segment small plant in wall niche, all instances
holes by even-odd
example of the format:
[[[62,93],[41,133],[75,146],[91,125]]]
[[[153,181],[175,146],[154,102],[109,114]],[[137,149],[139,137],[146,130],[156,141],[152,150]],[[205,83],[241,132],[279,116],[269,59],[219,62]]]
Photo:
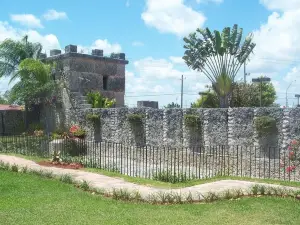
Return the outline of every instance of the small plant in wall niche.
[[[128,121],[131,123],[135,124],[142,123],[142,122],[145,117],[145,115],[143,114],[128,114],[127,117]]]
[[[100,121],[100,115],[98,114],[94,114],[90,113],[86,115],[86,119],[94,123],[96,123]]]
[[[271,134],[277,132],[276,121],[274,118],[267,116],[263,116],[255,118],[254,122],[256,130],[257,130],[259,136],[261,136]]]
[[[87,99],[88,103],[92,105],[92,108],[111,108],[115,106],[116,102],[116,100],[114,99],[110,99],[105,97],[99,92],[89,92],[87,95]]]
[[[200,128],[201,125],[201,121],[199,116],[191,114],[188,114],[184,115],[184,122],[186,127],[195,127]]]

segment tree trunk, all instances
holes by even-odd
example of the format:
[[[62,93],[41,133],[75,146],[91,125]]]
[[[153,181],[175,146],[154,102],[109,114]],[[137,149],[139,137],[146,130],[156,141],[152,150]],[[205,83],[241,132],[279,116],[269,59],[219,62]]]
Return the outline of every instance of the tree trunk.
[[[220,108],[228,108],[229,104],[229,100],[228,102],[229,96],[227,95],[225,96],[221,96],[219,97],[220,101]]]
[[[29,102],[25,101],[25,130],[27,131],[29,126],[28,125],[28,103]]]

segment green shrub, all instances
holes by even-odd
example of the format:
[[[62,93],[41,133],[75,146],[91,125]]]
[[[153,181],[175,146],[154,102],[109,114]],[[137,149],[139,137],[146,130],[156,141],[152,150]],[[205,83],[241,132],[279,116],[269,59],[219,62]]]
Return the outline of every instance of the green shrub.
[[[234,197],[234,193],[230,190],[229,189],[225,191],[224,192],[222,197],[225,199],[230,200],[228,199],[233,199]]]
[[[71,175],[67,174],[62,175],[59,179],[60,181],[65,183],[72,184],[74,183],[74,181]]]
[[[133,195],[135,196],[131,196],[131,193],[126,189],[113,189],[112,196],[113,199],[118,200],[122,200],[127,201],[131,200],[137,196]]]
[[[96,123],[100,121],[100,115],[96,114],[87,114],[86,117],[86,119],[94,123]]]
[[[84,165],[84,160],[82,156],[73,156],[73,157],[69,155],[63,155],[65,156],[61,156],[61,161],[65,163],[72,164],[70,163],[75,163]]]
[[[185,114],[184,116],[184,120],[185,126],[190,127],[195,127],[200,128],[201,125],[201,121],[199,116],[191,114]]]
[[[57,128],[54,132],[53,130],[53,134],[62,135],[66,132],[63,128]]]
[[[73,133],[74,136],[80,138],[84,138],[86,135],[86,131],[82,129],[79,129]]]
[[[8,163],[6,163],[2,161],[0,161],[0,170],[5,170],[6,171],[10,169],[10,164]]]
[[[46,178],[54,178],[55,175],[54,175],[52,171],[41,171],[41,172],[40,176]]]
[[[128,121],[131,123],[135,124],[142,123],[142,122],[145,117],[145,115],[143,114],[128,114],[127,117]]]
[[[162,182],[175,183],[181,183],[186,182],[194,178],[189,178],[186,173],[180,173],[176,174],[169,170],[164,170],[166,171],[161,171],[156,174],[153,174],[153,180],[162,181]]]
[[[89,191],[90,190],[90,186],[88,182],[84,180],[82,183],[80,183],[79,187],[85,191]]]
[[[61,135],[56,133],[52,133],[51,136],[52,141],[53,140],[60,139],[63,137]]]
[[[216,193],[212,192],[208,192],[207,194],[203,195],[204,201],[208,203],[211,202],[216,201],[220,199],[220,195],[219,197]]]
[[[259,194],[260,186],[258,185],[253,185],[251,188],[251,194],[256,196],[257,195]]]
[[[18,172],[19,170],[19,169],[18,165],[15,164],[11,166],[11,171],[14,172]]]
[[[259,136],[267,135],[273,133],[277,131],[276,122],[277,121],[273,118],[268,116],[260,116],[262,117],[257,117],[254,121],[256,130],[257,130]]]
[[[112,99],[106,98],[99,92],[89,92],[87,95],[87,99],[88,103],[92,105],[92,108],[112,108],[115,104],[116,103],[115,99]]]

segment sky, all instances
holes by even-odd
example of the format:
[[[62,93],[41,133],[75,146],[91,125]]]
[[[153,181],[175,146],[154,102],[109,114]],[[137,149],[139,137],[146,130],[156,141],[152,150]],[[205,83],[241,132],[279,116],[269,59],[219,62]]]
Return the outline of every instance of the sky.
[[[115,52],[124,52],[129,63],[126,67],[126,83],[125,104],[133,108],[139,100],[159,101],[160,108],[172,102],[180,103],[181,76],[184,75],[183,106],[187,107],[199,97],[198,93],[205,90],[209,82],[205,75],[197,71],[193,71],[187,67],[182,59],[184,54],[183,37],[199,28],[208,27],[212,30],[223,30],[223,28],[237,24],[244,29],[244,36],[251,32],[254,34],[254,41],[257,45],[246,68],[248,74],[247,80],[263,75],[270,77],[277,91],[277,104],[286,105],[286,93],[288,86],[288,105],[292,106],[298,103],[294,96],[300,92],[300,0],[155,0],[91,0],[87,1],[55,0],[48,1],[30,0],[1,0],[0,15],[0,41],[10,38],[18,39],[28,33],[30,41],[39,42],[43,45],[45,52],[49,53],[50,49],[64,49],[65,45],[73,44],[78,45],[79,52],[90,53],[92,48],[103,49],[105,55]],[[9,89],[8,78],[0,79],[0,94]],[[243,79],[243,68],[241,68],[236,80]]]

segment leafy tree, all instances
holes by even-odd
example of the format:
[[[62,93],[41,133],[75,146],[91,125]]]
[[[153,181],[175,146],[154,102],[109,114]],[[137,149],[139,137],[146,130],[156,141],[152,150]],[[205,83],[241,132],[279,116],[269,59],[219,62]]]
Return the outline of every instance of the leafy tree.
[[[167,109],[168,108],[180,108],[180,105],[176,103],[172,102],[173,103],[169,103],[167,106],[163,107]]]
[[[235,87],[234,88],[232,94],[232,100],[231,105],[234,107],[259,107],[260,105],[260,88],[262,88],[262,106],[265,107],[269,107],[273,105],[276,99],[276,92],[274,87],[272,83],[262,83],[262,87],[260,84],[251,83],[253,84],[238,83],[233,86]]]
[[[214,92],[207,91],[206,94],[207,95],[201,95],[201,97],[200,98],[195,101],[197,102],[192,103],[191,106],[193,108],[219,108],[219,99],[216,93]]]
[[[256,84],[234,83],[232,92],[230,102],[231,107],[260,107],[260,84]],[[207,95],[203,95],[192,104],[192,108],[218,108],[220,104],[218,94],[214,91],[212,92],[207,92]],[[262,106],[267,107],[275,107],[274,101],[276,100],[276,92],[274,87],[272,83],[262,83]]]
[[[0,96],[0,104],[8,104],[8,100],[4,97],[6,96]]]
[[[255,43],[252,42],[253,36],[251,33],[247,36],[243,44],[241,44],[241,41],[243,33],[243,29],[238,27],[238,25],[234,25],[232,30],[228,27],[224,27],[222,34],[218,31],[211,32],[209,28],[203,29],[198,29],[187,37],[183,38],[185,43],[184,47],[186,50],[183,59],[190,68],[203,72],[212,83],[212,86],[219,86],[217,83],[221,75],[226,74],[233,84],[233,82],[241,66],[248,58],[255,47]],[[228,107],[228,100],[231,90],[227,89],[223,89],[228,93],[221,95],[218,92],[221,107]]]

